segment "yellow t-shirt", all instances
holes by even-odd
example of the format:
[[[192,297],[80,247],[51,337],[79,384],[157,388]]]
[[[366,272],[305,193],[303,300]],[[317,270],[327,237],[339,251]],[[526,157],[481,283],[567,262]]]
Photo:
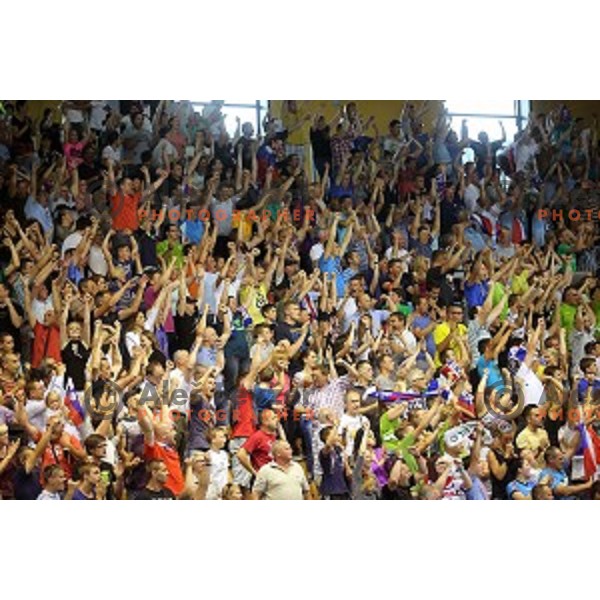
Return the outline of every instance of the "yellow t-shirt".
[[[240,303],[247,309],[248,313],[252,319],[254,326],[264,322],[264,318],[261,312],[261,308],[268,303],[268,299],[267,295],[268,291],[267,286],[263,283],[256,285],[249,285],[243,286],[240,290]]]
[[[241,227],[241,241],[245,242],[249,242],[252,238],[253,228],[253,224],[258,216],[250,216],[247,211],[240,211],[235,213],[232,222],[233,228],[237,229]]]
[[[514,276],[513,279],[511,289],[512,293],[520,295],[524,294],[529,288],[528,278],[529,276],[529,270],[524,270],[519,274]]]
[[[541,448],[547,448],[550,444],[547,432],[543,428],[539,428],[534,432],[529,429],[528,426],[519,433],[516,439],[516,444],[519,449],[529,449],[535,453]]]
[[[439,346],[446,338],[450,333],[450,327],[446,321],[436,326],[433,332],[433,338],[436,346]],[[454,352],[457,358],[461,359],[467,357],[462,357],[461,354],[460,346],[456,340],[450,344],[449,348]],[[467,334],[467,328],[464,324],[460,323],[457,328],[458,335],[463,336]],[[441,366],[441,363],[438,352],[436,352],[435,361],[436,366]]]

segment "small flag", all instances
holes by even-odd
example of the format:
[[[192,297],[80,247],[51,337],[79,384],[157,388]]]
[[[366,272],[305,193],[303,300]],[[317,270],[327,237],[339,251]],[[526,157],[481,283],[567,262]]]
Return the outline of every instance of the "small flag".
[[[460,408],[465,412],[468,417],[475,418],[476,416],[475,405],[474,398],[472,394],[468,392],[462,392],[458,398],[457,403]]]
[[[585,427],[584,423],[579,423],[578,427],[581,439],[577,455],[583,455],[584,463],[585,478],[588,479],[594,476],[597,471],[597,451],[600,441],[596,433],[592,430]]]
[[[71,378],[68,379],[66,393],[64,400],[64,403],[69,413],[69,416],[74,425],[78,427],[83,424],[85,417],[85,412],[79,400]]]
[[[460,366],[454,361],[450,360],[445,363],[442,367],[440,371],[441,375],[452,385],[462,376],[462,370]]]

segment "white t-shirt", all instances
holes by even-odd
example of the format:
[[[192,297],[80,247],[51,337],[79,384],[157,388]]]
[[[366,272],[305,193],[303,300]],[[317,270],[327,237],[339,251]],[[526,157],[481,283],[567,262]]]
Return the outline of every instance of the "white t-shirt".
[[[533,404],[535,405],[539,405],[542,395],[544,391],[544,387],[541,381],[534,372],[523,363],[519,367],[515,377],[522,379],[522,388],[524,395],[524,401],[525,405]]]
[[[538,145],[532,140],[529,142],[523,142],[515,144],[514,150],[515,168],[517,172],[524,170],[528,162],[538,153]]]
[[[216,282],[220,274],[216,272],[215,273],[205,272],[203,279],[204,281],[204,304],[208,304],[213,315],[216,311],[217,297],[215,287]]]
[[[82,110],[68,109],[65,114],[67,121],[71,124],[79,124],[83,122],[84,118]]]
[[[88,264],[92,272],[96,274],[101,276],[106,277],[108,270],[108,265],[105,258],[101,248],[95,245],[91,245],[89,253]]]
[[[104,122],[106,118],[107,113],[104,107],[106,106],[106,102],[102,100],[97,101],[91,101],[90,124],[90,128],[98,131],[103,130],[104,126]]]
[[[193,388],[192,384],[186,380],[183,371],[177,367],[170,374],[169,381],[170,405],[172,409],[188,414],[190,407],[189,399]]]
[[[417,341],[416,337],[413,332],[406,328],[400,335],[400,339],[407,349],[408,353],[410,354],[414,353],[417,347]]]
[[[363,415],[358,415],[352,416],[346,413],[345,412],[340,421],[338,432],[343,437],[345,444],[345,449],[344,451],[347,456],[352,456],[354,448],[354,440],[358,431],[368,423],[368,419]]]
[[[399,248],[397,254],[396,259],[402,260],[406,257],[409,256],[409,252],[403,248]],[[385,256],[388,260],[392,260],[394,258],[393,255],[394,250],[393,246],[389,246],[385,252]],[[402,271],[404,273],[408,272],[408,261],[403,261],[401,265]]]
[[[211,461],[210,483],[209,484],[206,498],[212,500],[220,499],[223,488],[225,487],[228,481],[229,456],[225,450],[216,451],[208,450]]]
[[[310,250],[310,257],[313,263],[318,262],[323,255],[324,253],[324,248],[323,244],[319,242],[319,243],[313,245]]]
[[[36,500],[61,500],[61,495],[57,492],[49,492],[45,490],[43,490],[39,495]]]
[[[116,149],[109,145],[104,147],[102,154],[102,161],[111,160],[115,163],[121,163],[121,147],[116,148]]]
[[[466,187],[464,194],[464,198],[465,206],[470,214],[475,212],[480,195],[480,191],[478,187],[471,183]]]
[[[44,302],[34,299],[31,304],[31,308],[34,315],[38,323],[44,324],[44,317],[47,311],[53,310],[53,305],[52,298],[48,297]]]
[[[574,440],[578,433],[578,429],[572,429],[567,422],[566,424],[561,427],[558,432],[558,438],[559,444],[564,444],[568,446],[572,446]]]
[[[168,160],[177,159],[177,150],[173,144],[168,140],[166,138],[162,138],[159,142],[154,149],[152,153],[152,166],[156,168],[164,168],[163,156],[166,154]]]
[[[358,308],[354,298],[350,297],[346,303],[344,307],[343,324],[342,328],[344,333],[347,332],[352,322],[357,320]],[[338,302],[341,306],[342,301]]]

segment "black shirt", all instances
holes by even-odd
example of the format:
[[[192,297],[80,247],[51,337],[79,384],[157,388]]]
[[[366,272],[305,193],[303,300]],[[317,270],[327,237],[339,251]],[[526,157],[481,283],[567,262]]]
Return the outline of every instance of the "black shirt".
[[[42,490],[40,483],[40,474],[39,469],[34,469],[31,473],[27,473],[23,467],[18,467],[13,477],[14,499],[17,500],[36,500]]]
[[[454,300],[454,292],[452,286],[448,283],[447,275],[442,272],[442,267],[431,267],[427,273],[426,282],[428,288],[433,287],[439,287],[440,291],[438,303],[439,306],[450,306]]]
[[[381,500],[412,500],[410,489],[414,483],[410,484],[406,487],[400,486],[391,487],[387,484],[381,488]]]
[[[84,390],[86,381],[85,372],[86,365],[90,355],[90,351],[81,341],[71,340],[64,347],[61,351],[61,357],[66,366],[66,379],[71,378],[74,384],[75,390],[80,391]]]
[[[198,311],[196,309],[190,316],[186,313],[183,315],[175,314],[174,319],[175,331],[177,339],[177,349],[190,350],[194,344],[196,333],[196,329],[199,319]]]
[[[328,125],[324,128],[319,130],[310,128],[310,138],[314,156],[317,158],[325,159],[331,161],[332,153],[331,154],[330,135],[330,129]]]
[[[508,460],[495,449],[491,449],[495,456],[500,466],[507,464],[507,470],[503,479],[497,479],[490,469],[490,476],[492,484],[492,498],[504,500],[508,499],[506,488],[509,482],[510,482],[516,478],[518,467],[518,460],[516,457],[512,457]]]
[[[133,493],[131,499],[134,500],[173,500],[176,498],[171,491],[165,488],[159,491],[154,491],[144,488],[143,490],[137,491]]]
[[[253,150],[253,145],[256,141],[254,139],[242,137],[238,141],[235,146],[234,151],[235,156],[237,157],[238,151],[240,144],[242,147],[242,169],[252,170]]]
[[[275,339],[275,344],[282,340],[288,340],[292,345],[298,338],[298,333],[294,331],[288,323],[284,322],[277,322],[275,329],[274,335]]]
[[[21,350],[20,330],[14,326],[11,320],[8,306],[6,305],[0,305],[0,332],[8,333],[13,337],[15,344],[15,352],[19,353]],[[24,317],[24,311],[19,305],[13,302],[13,306],[16,312],[20,317]]]
[[[87,181],[93,179],[97,179],[101,178],[101,173],[99,168],[93,163],[90,165],[86,163],[81,163],[77,169],[80,180]]]

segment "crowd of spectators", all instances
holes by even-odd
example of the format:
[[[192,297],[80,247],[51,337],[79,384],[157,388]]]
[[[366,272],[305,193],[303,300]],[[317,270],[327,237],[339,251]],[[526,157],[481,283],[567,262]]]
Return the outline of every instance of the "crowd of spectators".
[[[285,101],[280,115],[267,114],[259,138],[252,123],[239,123],[233,137],[226,131],[223,106],[216,101],[197,113],[187,101],[62,101],[35,120],[27,101],[0,103],[0,495],[1,499],[351,499],[448,500],[600,498],[596,462],[600,462],[598,224],[600,160],[596,123],[574,118],[565,105],[530,117],[512,142],[469,131],[467,120],[454,132],[447,112],[430,103],[405,103],[385,134],[351,102],[338,108],[333,118],[311,112],[309,102]]]

